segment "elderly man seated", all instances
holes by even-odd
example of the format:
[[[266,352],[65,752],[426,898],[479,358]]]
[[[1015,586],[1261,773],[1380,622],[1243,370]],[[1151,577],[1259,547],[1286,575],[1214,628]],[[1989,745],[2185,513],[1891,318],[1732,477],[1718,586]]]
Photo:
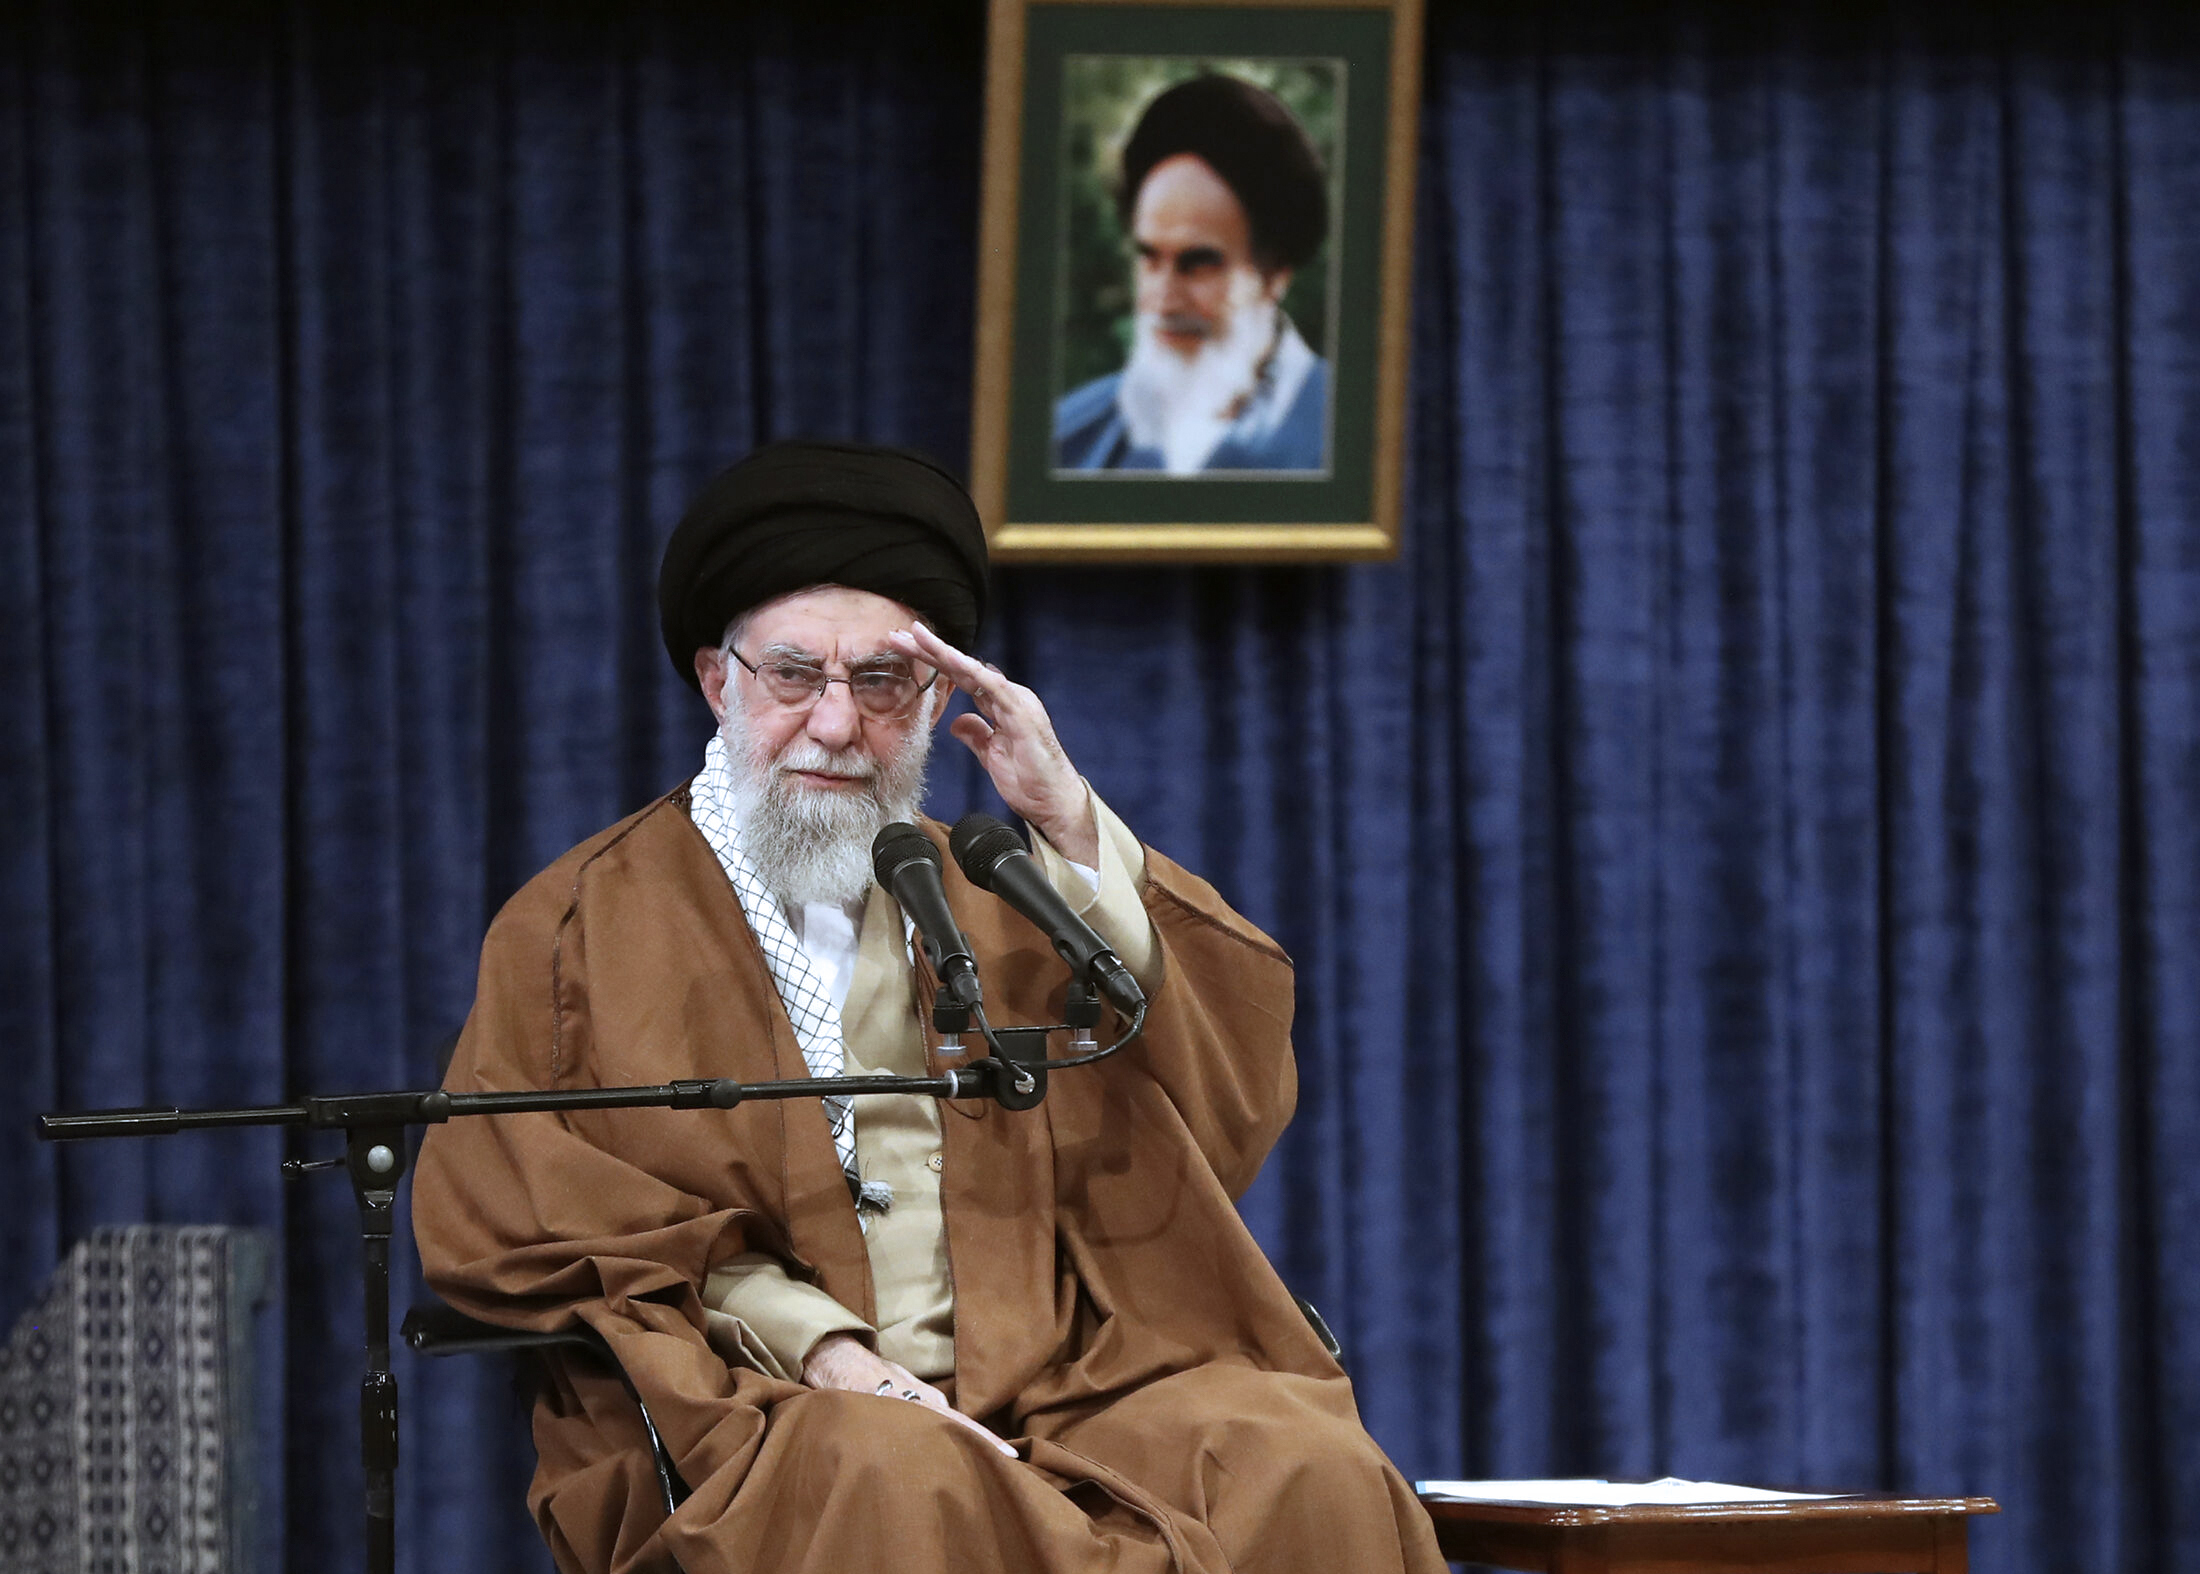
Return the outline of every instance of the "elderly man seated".
[[[906,1096],[470,1119],[434,1129],[420,1156],[414,1226],[432,1285],[474,1316],[540,1329],[578,1318],[602,1333],[650,1409],[693,1495],[667,1519],[638,1414],[613,1375],[563,1366],[537,1411],[534,1512],[562,1570],[848,1574],[871,1570],[1431,1571],[1442,1568],[1423,1511],[1359,1423],[1350,1391],[1233,1208],[1293,1107],[1290,961],[1201,881],[1139,844],[1075,772],[1035,694],[967,655],[986,600],[986,544],[972,504],[952,477],[911,455],[854,446],[788,443],[759,451],[705,488],[670,540],[659,589],[666,648],[719,720],[693,780],[572,850],[517,893],[492,925],[448,1086],[464,1090],[578,1088],[725,1076],[747,1081],[884,1072],[933,1075],[968,1058],[930,1030],[931,974],[869,858],[879,828],[917,815],[933,724],[955,688],[975,707],[950,727],[1036,834],[1042,867],[1141,980],[1152,1002],[1144,1039],[1096,1067],[1059,1073],[1034,1111]],[[999,1024],[1059,1021],[1067,972],[1035,929],[948,864],[947,891]]]

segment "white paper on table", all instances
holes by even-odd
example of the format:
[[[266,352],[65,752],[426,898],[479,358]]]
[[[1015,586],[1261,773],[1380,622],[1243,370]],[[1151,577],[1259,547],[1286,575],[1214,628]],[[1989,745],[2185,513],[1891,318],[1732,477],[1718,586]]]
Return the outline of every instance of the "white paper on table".
[[[1570,1506],[1691,1505],[1755,1501],[1820,1500],[1845,1495],[1793,1492],[1725,1483],[1694,1481],[1668,1477],[1648,1483],[1613,1482],[1599,1479],[1490,1480],[1427,1480],[1414,1483],[1418,1494],[1454,1500],[1520,1502]]]

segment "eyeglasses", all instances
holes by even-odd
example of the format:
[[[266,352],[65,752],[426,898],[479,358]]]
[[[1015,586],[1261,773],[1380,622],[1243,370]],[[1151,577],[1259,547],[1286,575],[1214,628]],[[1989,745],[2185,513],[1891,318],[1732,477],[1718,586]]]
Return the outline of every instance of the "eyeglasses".
[[[884,721],[899,720],[910,714],[938,674],[927,668],[921,680],[907,664],[891,663],[858,667],[843,678],[831,676],[818,664],[791,658],[768,658],[760,665],[752,664],[737,651],[728,651],[741,666],[759,680],[768,699],[789,710],[805,710],[817,703],[831,683],[846,683],[856,706],[867,718]]]

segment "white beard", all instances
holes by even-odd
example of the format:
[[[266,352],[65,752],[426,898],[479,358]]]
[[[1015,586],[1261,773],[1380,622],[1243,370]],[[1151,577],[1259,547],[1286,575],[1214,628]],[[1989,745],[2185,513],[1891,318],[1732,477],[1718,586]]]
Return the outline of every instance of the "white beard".
[[[865,896],[873,882],[872,842],[886,824],[916,819],[923,797],[937,693],[928,693],[900,751],[891,760],[876,760],[853,748],[834,753],[799,735],[774,759],[759,758],[739,704],[729,706],[719,732],[725,743],[739,843],[760,878],[790,913],[813,901],[846,906]],[[838,791],[808,787],[793,778],[797,770],[865,777],[861,791]]]
[[[1231,308],[1223,335],[1205,341],[1189,360],[1160,340],[1161,317],[1152,313],[1139,314],[1132,354],[1117,389],[1117,402],[1134,446],[1160,450],[1167,473],[1186,474],[1200,470],[1235,422],[1277,337],[1278,306],[1267,298],[1259,275],[1248,269],[1233,287]]]

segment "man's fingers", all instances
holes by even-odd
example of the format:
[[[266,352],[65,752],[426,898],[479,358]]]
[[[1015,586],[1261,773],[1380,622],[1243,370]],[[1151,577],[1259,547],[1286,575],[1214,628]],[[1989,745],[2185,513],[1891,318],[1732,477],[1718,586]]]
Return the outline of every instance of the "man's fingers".
[[[900,1401],[917,1403],[936,1412],[982,1437],[991,1445],[1009,1457],[1017,1457],[1014,1447],[1004,1442],[976,1420],[957,1411],[950,1405],[943,1392],[934,1386],[907,1374],[905,1369],[891,1363],[886,1363],[901,1375],[883,1395]]]
[[[1093,840],[1082,785],[1055,732],[1044,704],[1034,690],[1010,680],[995,667],[979,662],[920,625],[889,634],[895,649],[927,662],[971,698],[973,712],[951,720],[948,730],[972,751],[1009,807],[1051,838],[1067,826],[1070,842],[1080,847]],[[1078,834],[1074,824],[1085,824],[1087,831]]]
[[[895,631],[888,637],[897,642],[905,639],[928,659],[936,659],[935,664],[945,667],[964,667],[977,665],[974,658],[948,642],[928,626],[919,623],[904,631]]]
[[[951,726],[974,750],[996,729],[1004,729],[1012,739],[1028,738],[1042,749],[1059,753],[1045,709],[1034,691],[1007,678],[998,668],[982,663],[946,643],[921,624],[911,630],[895,631],[889,637],[894,646],[933,664],[956,687],[966,692],[986,732],[975,737],[962,729],[962,717]]]
[[[989,711],[1020,704],[1032,692],[1010,681],[996,668],[968,656],[920,625],[910,631],[896,631],[888,637],[891,644],[932,664],[956,686],[969,694],[974,702]]]
[[[940,638],[929,629],[920,625],[909,631],[895,631],[889,635],[889,643],[919,657],[945,674],[960,686],[967,687],[972,681],[981,681],[986,670],[982,664]]]
[[[942,1398],[935,1407],[948,1417],[984,1438],[986,1442],[1008,1457],[1014,1458],[1018,1455],[1014,1447],[996,1436],[976,1420],[952,1409]]]
[[[949,732],[982,757],[986,745],[992,737],[995,728],[982,717],[970,712],[955,718],[949,725]]]

